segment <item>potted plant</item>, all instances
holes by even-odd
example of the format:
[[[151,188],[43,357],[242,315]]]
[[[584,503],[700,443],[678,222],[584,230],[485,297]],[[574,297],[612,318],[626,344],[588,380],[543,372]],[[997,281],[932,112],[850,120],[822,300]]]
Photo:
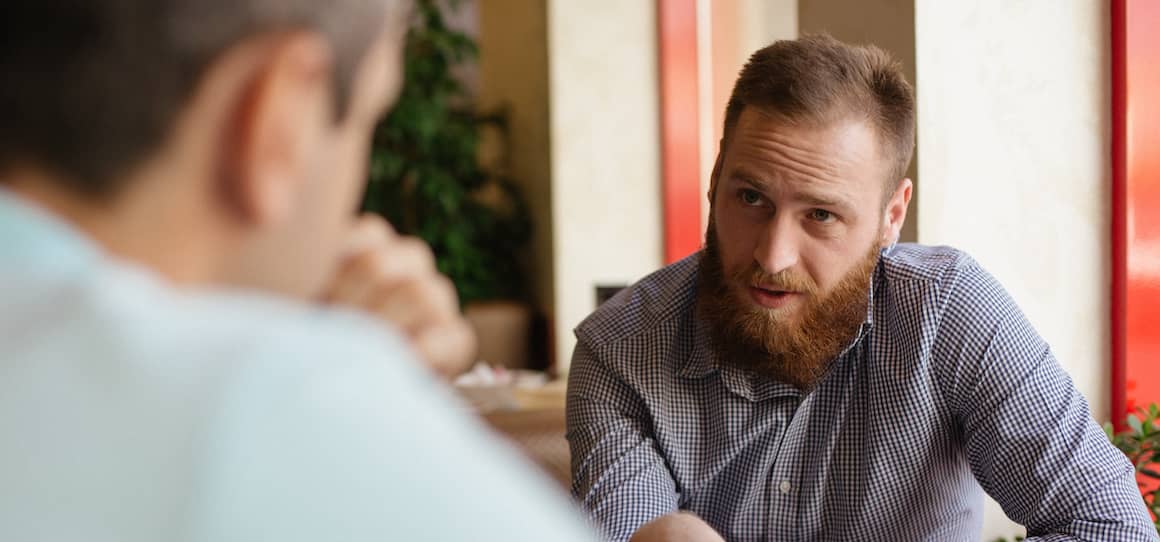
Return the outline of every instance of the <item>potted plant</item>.
[[[453,280],[468,318],[475,325],[480,336],[481,358],[496,365],[526,366],[531,312],[528,302],[528,278],[524,263],[531,232],[530,215],[521,194],[506,172],[507,115],[504,111],[482,114],[473,111],[463,85],[454,75],[455,66],[476,59],[477,46],[469,36],[446,26],[439,1],[418,0],[415,20],[405,46],[405,81],[395,108],[376,128],[371,151],[368,185],[362,210],[381,214],[401,233],[418,236],[431,245],[439,270]],[[480,165],[480,139],[489,133],[503,148],[489,168]]]

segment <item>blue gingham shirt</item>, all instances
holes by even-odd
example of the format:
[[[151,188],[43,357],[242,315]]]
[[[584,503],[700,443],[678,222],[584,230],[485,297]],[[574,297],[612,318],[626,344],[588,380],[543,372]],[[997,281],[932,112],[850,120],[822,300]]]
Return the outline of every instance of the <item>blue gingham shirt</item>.
[[[719,363],[695,312],[696,255],[660,270],[610,300],[576,329],[578,341],[571,368],[567,408],[568,435],[573,455],[573,493],[612,540],[624,540],[648,520],[679,509],[693,511],[729,540],[979,540],[983,490],[996,499],[1009,517],[1028,527],[1029,540],[1156,541],[1157,535],[1137,489],[1132,467],[1092,420],[1087,403],[1005,290],[971,258],[953,249],[900,244],[883,254],[874,274],[866,320],[849,348],[838,359],[811,394]]]

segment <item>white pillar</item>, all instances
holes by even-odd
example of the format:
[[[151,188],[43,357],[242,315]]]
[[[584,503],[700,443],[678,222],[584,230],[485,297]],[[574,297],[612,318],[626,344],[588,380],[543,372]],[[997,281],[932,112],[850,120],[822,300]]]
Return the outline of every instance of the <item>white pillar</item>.
[[[968,251],[1010,291],[1091,404],[1098,421],[1108,417],[1109,227],[1109,20],[1106,3],[1087,0],[982,0],[967,2],[917,0],[915,9],[918,104],[921,190],[917,191],[920,242],[931,244],[949,244]],[[1001,534],[998,506],[988,507],[987,533]]]
[[[605,284],[631,284],[662,265],[657,58],[656,6],[654,1],[590,0],[548,0],[550,124],[555,300],[555,343],[557,366],[566,370],[574,343],[573,328],[595,309],[595,286]]]

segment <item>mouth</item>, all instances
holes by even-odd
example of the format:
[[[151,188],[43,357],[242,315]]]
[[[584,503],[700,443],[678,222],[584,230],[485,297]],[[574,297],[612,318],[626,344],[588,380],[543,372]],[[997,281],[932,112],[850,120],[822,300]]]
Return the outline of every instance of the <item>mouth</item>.
[[[774,309],[782,307],[796,300],[802,295],[800,292],[772,289],[755,286],[750,286],[748,289],[750,297],[756,304],[768,309]]]

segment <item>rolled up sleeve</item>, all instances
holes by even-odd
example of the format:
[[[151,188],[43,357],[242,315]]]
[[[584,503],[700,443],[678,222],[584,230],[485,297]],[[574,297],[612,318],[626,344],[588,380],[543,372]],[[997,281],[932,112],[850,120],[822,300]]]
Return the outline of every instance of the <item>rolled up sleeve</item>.
[[[574,351],[569,377],[567,401],[567,434],[572,456],[573,494],[611,540],[627,540],[638,528],[652,519],[677,510],[679,494],[667,464],[655,441],[648,412],[638,394],[608,369],[583,338]]]

